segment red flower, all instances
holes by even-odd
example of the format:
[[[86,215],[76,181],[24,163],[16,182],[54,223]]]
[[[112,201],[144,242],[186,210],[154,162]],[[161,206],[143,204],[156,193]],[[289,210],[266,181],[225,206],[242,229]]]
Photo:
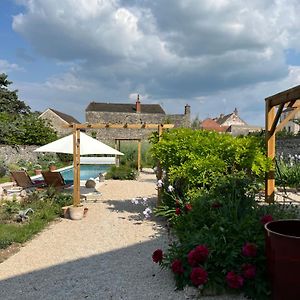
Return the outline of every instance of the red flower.
[[[185,210],[188,212],[192,210],[192,205],[190,203],[186,203],[185,206]]]
[[[255,277],[256,273],[256,267],[254,265],[248,264],[244,264],[242,267],[243,272],[243,276],[248,279],[253,279]]]
[[[216,209],[221,207],[222,205],[222,204],[218,202],[213,202],[215,203],[212,203],[211,207]]]
[[[230,288],[237,289],[241,288],[243,286],[244,280],[241,276],[232,271],[227,273],[226,278],[227,283]]]
[[[273,221],[273,219],[272,215],[265,215],[260,219],[262,220],[260,220],[263,225],[271,221]]]
[[[202,285],[207,282],[207,278],[208,276],[207,271],[200,267],[195,267],[197,268],[193,268],[192,271],[190,275],[191,282],[196,286]]]
[[[175,259],[177,260],[174,260],[171,266],[172,270],[175,274],[179,274],[180,275],[184,273],[184,271],[182,263],[179,259]]]
[[[175,213],[176,215],[180,215],[181,213],[181,209],[180,208],[176,208]]]
[[[245,244],[242,249],[242,254],[247,257],[255,257],[257,253],[257,246],[255,244],[251,243],[247,243],[249,242],[245,243]]]
[[[209,252],[206,246],[202,245],[200,245],[195,248],[196,249],[191,250],[188,254],[188,261],[191,266],[196,266],[200,263],[205,261],[207,258],[209,254]]]
[[[154,251],[152,256],[152,260],[156,263],[161,262],[163,258],[163,251],[160,249],[158,249]]]

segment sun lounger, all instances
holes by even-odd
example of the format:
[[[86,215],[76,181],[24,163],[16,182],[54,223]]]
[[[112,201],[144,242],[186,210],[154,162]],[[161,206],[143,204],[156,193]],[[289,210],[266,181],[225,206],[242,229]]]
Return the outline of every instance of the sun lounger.
[[[20,170],[18,171],[12,171],[10,172],[14,180],[17,184],[18,186],[24,188],[22,189],[34,188],[45,187],[45,182],[41,181],[37,182],[32,181],[30,177],[26,171],[24,170]]]
[[[46,184],[55,188],[56,189],[63,189],[67,188],[71,186],[71,184],[66,184],[65,181],[60,172],[42,171],[42,175],[44,179]]]

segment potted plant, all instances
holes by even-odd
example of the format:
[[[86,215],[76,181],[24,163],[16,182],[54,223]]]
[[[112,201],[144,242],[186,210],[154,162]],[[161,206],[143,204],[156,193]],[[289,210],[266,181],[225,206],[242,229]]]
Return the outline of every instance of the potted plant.
[[[51,171],[52,172],[56,170],[56,168],[55,161],[50,161],[48,164],[49,171]]]
[[[69,206],[68,212],[71,220],[81,220],[86,214],[84,206],[82,204],[77,206],[73,205]]]
[[[35,175],[40,175],[42,171],[42,166],[39,164],[35,164],[34,167]]]

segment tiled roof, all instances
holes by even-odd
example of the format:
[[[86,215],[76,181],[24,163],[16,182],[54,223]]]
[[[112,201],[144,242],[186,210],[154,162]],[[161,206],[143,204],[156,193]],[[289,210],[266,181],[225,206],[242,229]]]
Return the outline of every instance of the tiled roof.
[[[204,120],[200,123],[200,128],[202,129],[209,130],[213,130],[219,132],[225,132],[228,127],[224,126],[220,126],[216,121],[210,118],[208,118]]]
[[[136,113],[136,105],[134,104],[118,103],[104,103],[92,102],[87,106],[86,111],[110,112],[117,112],[132,113]],[[157,104],[141,104],[141,113],[160,114],[165,114],[165,113],[161,106]]]
[[[73,117],[64,113],[58,111],[50,108],[51,112],[52,111],[65,121],[69,123],[69,124],[74,123],[81,123]]]
[[[222,124],[228,120],[234,113],[230,113],[230,114],[220,116],[220,117],[214,119],[217,123],[221,125]]]

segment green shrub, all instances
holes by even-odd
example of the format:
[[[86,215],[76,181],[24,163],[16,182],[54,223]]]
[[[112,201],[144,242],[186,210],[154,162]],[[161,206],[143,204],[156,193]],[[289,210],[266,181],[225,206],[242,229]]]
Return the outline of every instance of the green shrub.
[[[202,268],[204,281],[202,288],[198,290],[203,294],[230,292],[228,293],[242,292],[251,299],[268,299],[270,291],[266,267],[264,223],[270,219],[295,218],[299,212],[293,207],[278,205],[260,205],[255,201],[254,190],[249,188],[249,179],[232,177],[220,181],[218,185],[207,194],[201,196],[193,201],[189,210],[184,210],[181,203],[175,203],[180,208],[180,212],[173,221],[173,231],[177,238],[176,242],[171,245],[160,263],[162,267],[172,268],[177,287],[182,289],[185,285],[198,286],[192,278],[192,273],[195,268]],[[232,279],[238,278],[240,285],[235,287],[230,286]]]
[[[120,165],[119,167],[115,166],[112,166],[107,172],[105,176],[106,179],[111,179],[128,180],[132,180],[136,179],[137,175],[137,171],[136,170],[125,165]]]
[[[36,191],[31,193],[26,200],[21,202],[13,201],[6,201],[1,203],[0,210],[0,248],[5,248],[13,243],[22,243],[28,240],[35,234],[42,230],[49,222],[60,216],[61,208],[72,203],[72,194],[57,193],[54,189],[48,189],[43,191]],[[26,222],[16,223],[15,218],[16,214],[21,210],[25,210],[29,208],[33,209],[34,213],[30,214],[29,218]]]
[[[292,187],[296,188],[300,188],[300,162],[298,159],[291,161],[287,162],[283,160],[279,160],[277,164],[275,175],[276,182],[278,186]]]

